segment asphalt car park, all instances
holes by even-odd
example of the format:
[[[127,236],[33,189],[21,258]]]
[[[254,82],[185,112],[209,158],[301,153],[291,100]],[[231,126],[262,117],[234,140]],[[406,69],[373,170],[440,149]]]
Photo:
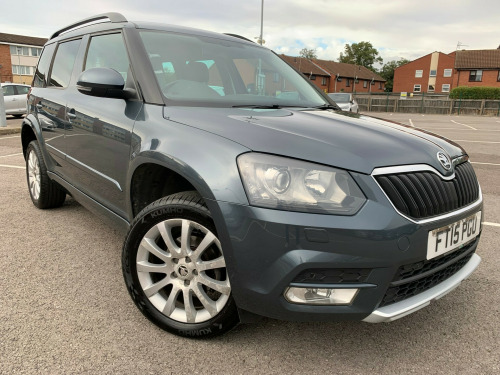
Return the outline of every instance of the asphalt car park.
[[[483,191],[485,214],[482,237],[477,252],[483,258],[479,268],[454,291],[422,310],[392,323],[374,325],[358,322],[314,323],[294,323],[264,319],[252,325],[241,325],[222,337],[205,341],[184,339],[168,334],[147,321],[134,306],[123,287],[121,267],[122,234],[109,227],[73,200],[68,198],[63,207],[48,211],[38,210],[32,205],[27,189],[19,134],[0,136],[0,221],[2,237],[0,248],[0,359],[0,373],[174,373],[268,373],[407,374],[496,374],[500,372],[500,292],[500,278],[497,261],[500,238],[500,117],[440,116],[380,113],[371,114],[434,132],[461,144],[469,154]]]

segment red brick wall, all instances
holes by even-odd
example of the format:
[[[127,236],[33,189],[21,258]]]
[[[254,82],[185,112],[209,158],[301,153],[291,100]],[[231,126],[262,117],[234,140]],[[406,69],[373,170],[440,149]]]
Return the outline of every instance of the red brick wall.
[[[310,75],[304,74],[310,81],[312,83],[316,86],[322,91],[330,92],[328,91],[329,89],[330,77],[328,77],[316,75],[314,79],[310,79],[309,76]],[[326,79],[326,83],[324,86],[322,83],[324,77]]]
[[[415,84],[421,84],[421,92],[427,91],[431,59],[432,54],[429,54],[395,69],[393,89],[393,92],[405,92],[412,93]],[[415,75],[416,70],[423,70],[422,78],[416,78]]]
[[[470,70],[461,70],[455,72],[454,77],[454,87],[463,86],[472,87],[479,86],[496,87],[500,87],[500,83],[498,80],[499,70],[483,70],[482,78],[482,82],[469,82]]]
[[[421,84],[421,92],[428,92],[429,77],[432,54],[429,54],[402,66],[395,70],[394,79],[393,92],[413,92],[415,84]],[[434,93],[442,93],[442,84],[450,84],[450,91],[453,86],[453,70],[451,77],[444,77],[444,69],[453,69],[454,65],[454,55],[450,56],[439,52],[439,57],[436,75],[435,89]],[[419,78],[415,77],[416,70],[423,70],[422,77]]]
[[[435,89],[435,93],[442,93],[442,84],[450,84],[450,92],[453,87],[453,78],[455,55],[449,56],[444,54],[440,54],[439,57]],[[444,69],[452,69],[452,73],[450,77],[444,77]]]
[[[12,82],[13,79],[12,74],[12,69],[11,60],[10,49],[9,45],[6,45],[0,44],[0,66],[1,64],[0,73],[0,82]]]

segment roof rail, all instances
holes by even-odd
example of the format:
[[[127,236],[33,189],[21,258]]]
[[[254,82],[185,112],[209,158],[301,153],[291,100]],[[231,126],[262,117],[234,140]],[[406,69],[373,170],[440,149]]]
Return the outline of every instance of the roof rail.
[[[79,21],[63,28],[59,30],[52,34],[49,40],[54,38],[65,32],[82,25],[103,19],[109,19],[110,22],[115,23],[124,22],[128,22],[126,18],[122,14],[114,12],[108,12],[110,13],[105,13],[90,17]]]
[[[237,34],[229,33],[224,33],[224,35],[225,35],[238,38],[241,39],[254,43],[255,43],[255,42],[247,38]]]

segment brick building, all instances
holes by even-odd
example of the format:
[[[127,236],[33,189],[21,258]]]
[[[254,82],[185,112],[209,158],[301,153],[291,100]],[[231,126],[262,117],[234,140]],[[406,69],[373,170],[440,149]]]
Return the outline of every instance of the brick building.
[[[455,64],[454,66],[455,70],[453,87],[464,86],[472,87],[477,86],[500,87],[500,49],[495,49],[491,50],[465,50],[456,52]]]
[[[42,50],[43,45],[46,43],[47,39],[43,38],[32,37],[12,34],[0,33],[0,82],[11,82],[29,84],[31,83],[35,68]]]
[[[362,66],[351,64],[342,63],[326,60],[315,59],[311,60],[304,58],[281,55],[282,58],[311,80],[313,83],[323,91],[328,93],[337,92],[383,92],[385,88],[385,81],[381,76]]]
[[[453,80],[455,56],[455,51],[449,54],[445,54],[441,52],[433,52],[395,69],[394,77],[393,92],[428,93],[449,93],[453,85]]]
[[[469,50],[455,51],[449,54],[445,54],[440,52],[434,52],[399,67],[395,69],[393,92],[431,93],[446,94],[452,89],[459,86],[477,86],[500,87],[500,49],[493,50]]]

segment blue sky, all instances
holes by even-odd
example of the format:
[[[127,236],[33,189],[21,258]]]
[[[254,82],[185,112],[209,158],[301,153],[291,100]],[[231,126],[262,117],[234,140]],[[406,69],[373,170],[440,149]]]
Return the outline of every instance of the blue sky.
[[[303,47],[314,48],[320,58],[337,60],[346,43],[369,41],[380,53],[385,62],[402,58],[414,59],[435,51],[448,53],[455,50],[458,42],[465,44],[465,49],[494,49],[500,45],[499,26],[500,0],[444,0],[440,1],[416,0],[264,0],[264,45],[279,53],[297,55]],[[142,0],[78,0],[68,1],[54,0],[34,1],[18,0],[4,3],[0,15],[0,32],[41,37],[47,37],[54,31],[68,24],[95,14],[111,11],[120,12],[130,20],[162,22],[200,28],[218,32],[236,33],[251,39],[259,37],[261,0]]]

